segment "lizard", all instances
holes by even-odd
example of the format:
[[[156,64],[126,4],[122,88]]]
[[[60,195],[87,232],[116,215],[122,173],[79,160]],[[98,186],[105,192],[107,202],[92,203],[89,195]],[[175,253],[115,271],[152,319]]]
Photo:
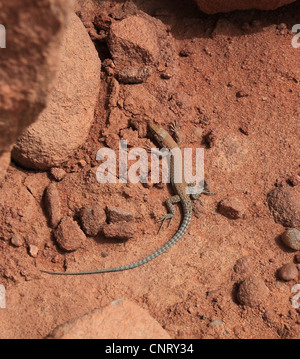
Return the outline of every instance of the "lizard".
[[[180,227],[174,236],[164,245],[153,253],[142,259],[134,263],[118,267],[104,269],[92,271],[78,272],[54,272],[42,270],[41,272],[54,275],[85,275],[96,274],[129,270],[143,265],[149,262],[164,253],[178,242],[185,234],[191,222],[193,208],[191,199],[195,200],[199,198],[200,193],[188,194],[187,187],[191,185],[187,183],[183,177],[181,183],[176,183],[174,178],[175,176],[175,158],[172,154],[172,150],[179,149],[182,142],[182,138],[180,135],[177,123],[171,124],[171,131],[176,135],[177,143],[168,132],[158,125],[151,121],[148,126],[152,135],[161,148],[165,148],[169,150],[171,154],[170,161],[170,176],[171,184],[175,193],[176,194],[166,201],[166,206],[169,212],[157,222],[162,222],[160,230],[167,219],[171,222],[175,214],[174,204],[180,203],[183,211],[183,218]],[[210,194],[209,190],[203,189],[201,193]],[[149,152],[150,152],[149,146],[148,148]]]

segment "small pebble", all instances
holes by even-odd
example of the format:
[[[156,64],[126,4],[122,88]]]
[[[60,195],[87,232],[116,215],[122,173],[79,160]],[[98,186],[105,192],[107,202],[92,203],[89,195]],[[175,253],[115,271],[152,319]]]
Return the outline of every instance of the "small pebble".
[[[209,324],[210,327],[214,327],[222,325],[224,325],[224,322],[222,320],[218,319],[213,321]]]
[[[249,256],[245,256],[237,260],[237,261],[234,267],[234,270],[237,274],[242,275],[250,275],[253,271],[253,259]]]
[[[22,242],[18,237],[19,236],[13,235],[11,239],[11,244],[16,247],[18,247],[22,246],[23,243]]]
[[[51,168],[50,173],[53,178],[58,182],[62,181],[65,177],[67,173],[62,169],[60,168]]]
[[[236,97],[239,98],[247,97],[250,95],[243,90],[241,90],[236,93]]]
[[[31,257],[36,258],[38,255],[39,250],[37,246],[33,245],[30,245],[29,248],[29,253]]]
[[[62,249],[68,251],[74,251],[81,247],[86,238],[84,234],[76,222],[72,218],[68,217],[64,217],[61,221],[54,233],[57,242]]]
[[[134,217],[132,213],[123,209],[115,207],[107,207],[106,210],[107,216],[109,223],[115,223],[123,221],[129,222],[133,220]]]
[[[174,75],[170,70],[166,70],[161,73],[161,78],[167,80],[171,79]]]
[[[87,164],[88,163],[84,160],[82,159],[78,161],[78,165],[82,168],[84,168]]]
[[[49,218],[49,220],[51,228],[56,228],[62,217],[61,210],[61,205],[60,198],[56,183],[52,182],[47,188],[45,194],[45,202]]]
[[[300,253],[299,253],[295,255],[295,262],[299,264],[300,262]]]
[[[193,50],[191,48],[187,47],[186,47],[182,49],[181,49],[179,53],[179,56],[182,57],[188,57],[192,55],[193,54]]]
[[[287,179],[289,180],[287,180],[290,185],[294,187],[299,185],[300,183],[300,179],[299,175],[294,175],[296,174],[292,175]]]
[[[290,228],[285,231],[282,236],[282,240],[286,246],[287,245],[290,248],[294,250],[299,251],[300,249],[300,231],[295,228]]]
[[[242,124],[241,122],[240,129],[239,127],[240,132],[247,136],[249,135],[249,124],[245,122],[243,122]]]
[[[224,199],[220,202],[219,203],[218,208],[218,212],[226,217],[230,219],[237,219],[244,218],[245,216],[246,211],[244,206],[242,202],[236,198],[232,197]]]
[[[276,321],[276,313],[271,309],[266,309],[265,314],[264,312],[263,318],[266,322],[271,323],[275,323]]]
[[[106,224],[103,228],[103,233],[106,238],[115,240],[120,241],[126,241],[134,237],[137,231],[137,228],[135,223],[122,222],[120,222],[116,223]]]
[[[279,278],[285,281],[290,281],[295,279],[298,277],[299,273],[296,265],[292,263],[290,263],[283,266],[278,270],[278,274]]]
[[[214,130],[212,130],[203,137],[205,143],[207,144],[208,148],[212,148],[215,145],[218,138],[218,131]]]

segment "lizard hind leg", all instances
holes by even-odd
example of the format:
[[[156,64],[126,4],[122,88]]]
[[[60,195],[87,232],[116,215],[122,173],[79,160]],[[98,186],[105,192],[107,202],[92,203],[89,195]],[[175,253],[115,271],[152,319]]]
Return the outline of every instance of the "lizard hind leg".
[[[181,199],[179,195],[174,195],[176,196],[173,196],[166,201],[166,205],[168,210],[168,213],[156,222],[162,222],[162,223],[158,232],[159,233],[163,227],[164,224],[166,220],[170,220],[169,225],[170,225],[175,214],[175,211],[174,204],[178,203],[182,200]]]

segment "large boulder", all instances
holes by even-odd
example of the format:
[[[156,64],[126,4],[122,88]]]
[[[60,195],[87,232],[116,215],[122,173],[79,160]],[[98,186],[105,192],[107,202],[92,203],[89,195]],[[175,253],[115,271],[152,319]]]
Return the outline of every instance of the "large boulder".
[[[36,120],[40,112],[45,108],[48,94],[51,88],[57,68],[58,58],[57,48],[61,42],[66,23],[73,6],[73,0],[11,0],[9,1],[1,1],[0,8],[0,24],[5,25],[6,48],[0,50],[0,182],[2,181],[9,163],[9,154],[11,146],[24,129]]]
[[[113,302],[102,308],[93,311],[87,314],[63,324],[56,328],[48,337],[50,339],[153,339],[171,339],[169,335],[149,313],[130,301],[121,299]]]
[[[86,139],[93,121],[96,102],[99,92],[101,63],[96,50],[85,28],[78,16],[72,13],[64,38],[61,50],[60,68],[55,86],[50,95],[48,106],[40,115],[37,121],[28,128],[18,139],[12,153],[13,159],[19,164],[30,169],[46,170],[54,166],[58,166],[68,158]]]
[[[273,10],[284,5],[292,3],[297,0],[236,0],[209,0],[211,1],[203,0],[195,0],[200,10],[208,14],[213,14],[221,12],[228,12],[236,10],[246,10],[250,9],[267,10]]]

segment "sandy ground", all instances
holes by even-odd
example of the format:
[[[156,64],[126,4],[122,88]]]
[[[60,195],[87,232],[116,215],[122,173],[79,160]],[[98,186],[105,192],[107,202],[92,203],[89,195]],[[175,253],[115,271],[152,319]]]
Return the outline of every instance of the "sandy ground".
[[[58,248],[48,226],[42,196],[45,189],[52,179],[49,173],[29,171],[12,164],[6,181],[0,192],[2,226],[0,240],[0,283],[6,286],[8,308],[0,310],[0,338],[43,338],[58,325],[119,298],[126,298],[138,304],[149,312],[173,338],[299,338],[300,328],[299,312],[291,306],[292,288],[299,280],[284,282],[277,278],[277,270],[284,264],[293,262],[295,254],[281,245],[279,237],[284,230],[283,225],[275,222],[267,204],[267,194],[278,185],[288,186],[287,181],[299,172],[299,114],[300,50],[293,48],[291,42],[294,35],[290,30],[297,22],[300,6],[299,2],[272,12],[249,11],[209,16],[200,13],[194,5],[182,5],[182,1],[137,1],[137,8],[161,20],[168,28],[174,38],[178,56],[178,67],[171,95],[163,104],[179,123],[183,137],[183,147],[205,147],[205,175],[208,187],[216,194],[202,198],[203,205],[195,204],[198,210],[185,237],[165,254],[146,265],[130,271],[91,276],[73,277],[57,277],[39,273],[41,269],[77,271],[103,268],[130,263],[142,258],[159,248],[177,231],[181,218],[180,210],[176,207],[176,216],[170,227],[166,227],[158,234],[159,225],[155,220],[165,214],[164,202],[172,193],[172,189],[165,185],[147,188],[140,184],[99,185],[95,178],[97,150],[105,145],[101,131],[106,126],[107,110],[106,75],[103,70],[103,90],[99,97],[95,119],[88,142],[62,167],[68,174],[57,186],[61,197],[63,214],[78,219],[78,211],[91,203],[118,207],[133,212],[138,229],[134,237],[123,244],[101,238],[87,238],[83,247],[72,253],[66,253]],[[234,270],[236,262],[244,256],[249,257],[250,269],[248,274],[254,274],[263,280],[269,290],[269,294],[264,303],[257,306],[242,306],[235,295],[244,276]],[[218,203],[228,197],[240,200],[245,217],[233,221],[217,212]],[[10,244],[11,233],[17,228],[22,234],[22,245],[18,248]],[[132,133],[136,129],[130,127],[128,131],[132,143],[137,146],[148,140]],[[34,258],[28,254],[28,243],[39,246],[38,256]],[[154,119],[166,128],[172,120],[163,116]],[[149,118],[156,116],[155,108],[147,105],[145,111]],[[157,79],[151,77],[147,82],[155,89]],[[149,99],[141,92],[139,101],[147,103]],[[99,51],[103,61],[105,47],[101,44]],[[101,12],[109,14],[106,1]],[[87,165],[77,165],[83,159]]]

